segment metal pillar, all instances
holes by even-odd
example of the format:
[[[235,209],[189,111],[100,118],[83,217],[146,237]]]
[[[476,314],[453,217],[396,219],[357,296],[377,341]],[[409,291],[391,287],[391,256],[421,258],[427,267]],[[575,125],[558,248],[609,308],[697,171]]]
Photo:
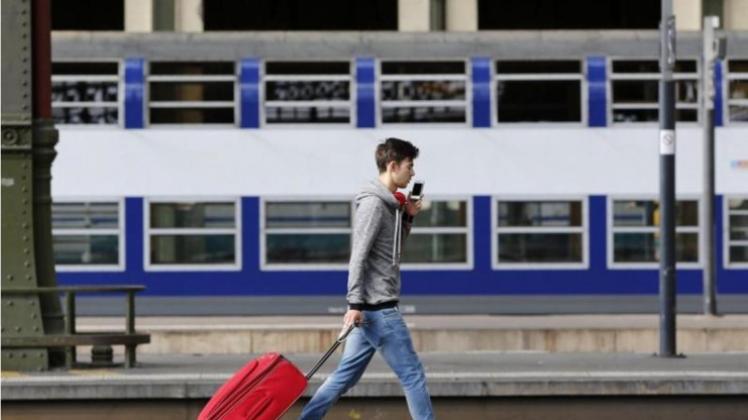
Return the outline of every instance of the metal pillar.
[[[33,64],[32,68],[33,80],[33,128],[32,132],[33,164],[33,196],[34,250],[36,262],[37,283],[39,287],[53,287],[57,285],[52,244],[51,205],[51,166],[56,155],[55,146],[58,141],[58,133],[53,124],[51,109],[51,0],[32,0],[32,44]],[[42,311],[42,319],[45,334],[63,333],[64,329],[64,316],[58,296],[51,294],[41,294],[39,298]],[[63,366],[65,356],[62,349],[48,349],[51,366]]]
[[[50,166],[55,154],[54,145],[58,137],[50,118],[50,0],[4,0],[2,11],[2,243],[8,245],[2,248],[2,290],[24,289],[56,285],[52,252],[50,212]],[[64,327],[60,303],[56,296],[40,297],[37,293],[2,294],[2,334],[6,337],[30,337],[62,332]],[[64,362],[63,352],[35,348],[2,349],[2,369],[44,369]]]
[[[716,288],[716,273],[715,220],[714,216],[715,182],[714,162],[715,150],[715,114],[715,81],[714,74],[715,60],[724,56],[724,39],[715,35],[715,30],[719,25],[719,18],[715,16],[705,16],[703,21],[702,76],[702,90],[701,113],[704,125],[703,138],[703,179],[702,200],[703,206],[700,223],[702,231],[702,254],[704,259],[703,280],[703,310],[706,315],[717,315]]]
[[[675,42],[676,32],[672,0],[662,0],[661,24],[660,65],[661,76],[659,88],[660,150],[660,291],[660,334],[659,357],[674,357],[676,353],[676,275],[675,252],[675,149],[676,145],[675,124],[675,83],[672,77],[676,59]]]

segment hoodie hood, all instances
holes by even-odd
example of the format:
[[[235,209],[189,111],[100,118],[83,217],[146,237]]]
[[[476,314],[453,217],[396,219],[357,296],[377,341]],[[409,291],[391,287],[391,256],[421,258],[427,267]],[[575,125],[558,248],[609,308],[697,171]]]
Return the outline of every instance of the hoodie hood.
[[[355,203],[359,204],[361,200],[367,197],[374,196],[378,197],[392,209],[400,209],[400,204],[391,191],[389,191],[385,185],[377,178],[372,180],[371,180],[364,185],[360,193],[355,196]]]

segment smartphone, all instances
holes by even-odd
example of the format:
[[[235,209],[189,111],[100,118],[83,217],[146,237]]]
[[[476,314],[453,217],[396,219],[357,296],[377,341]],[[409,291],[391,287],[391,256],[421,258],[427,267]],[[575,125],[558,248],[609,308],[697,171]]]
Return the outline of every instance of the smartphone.
[[[423,194],[423,189],[425,182],[426,181],[420,180],[416,180],[410,193],[410,198],[413,200],[420,200]]]

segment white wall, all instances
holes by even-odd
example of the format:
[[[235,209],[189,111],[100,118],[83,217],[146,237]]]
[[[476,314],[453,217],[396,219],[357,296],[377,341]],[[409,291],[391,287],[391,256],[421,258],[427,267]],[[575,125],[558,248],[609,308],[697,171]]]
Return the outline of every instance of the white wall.
[[[422,32],[430,30],[430,0],[398,0],[398,30],[406,32]]]
[[[574,128],[458,129],[267,129],[263,130],[155,128],[135,130],[62,127],[53,168],[53,195],[57,197],[94,196],[195,195],[353,195],[362,183],[376,175],[373,153],[375,147],[384,137],[395,136],[413,141],[422,150],[416,165],[417,177],[427,180],[427,194],[599,194],[658,193],[658,129],[653,126],[645,128],[599,129]],[[748,160],[748,128],[720,128],[717,133],[716,173],[718,193],[748,194],[748,169],[733,162]],[[701,190],[701,128],[678,129],[677,158],[677,193],[694,194]]]
[[[724,28],[730,30],[748,30],[748,0],[724,0],[724,8],[723,12],[724,18]]]
[[[175,0],[175,30],[179,32],[203,32],[204,26],[202,4],[202,0]]]
[[[124,6],[125,10],[125,31],[130,32],[153,32],[153,0],[125,0]]]
[[[674,12],[676,19],[676,27],[678,31],[700,31],[702,26],[702,0],[674,0],[673,5]]]
[[[446,29],[449,31],[478,31],[478,0],[446,0]]]

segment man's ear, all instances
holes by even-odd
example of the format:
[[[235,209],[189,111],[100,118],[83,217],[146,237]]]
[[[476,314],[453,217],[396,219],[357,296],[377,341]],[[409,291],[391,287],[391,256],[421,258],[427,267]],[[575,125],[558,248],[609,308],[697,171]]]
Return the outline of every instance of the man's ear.
[[[387,170],[391,172],[395,172],[398,168],[398,163],[395,161],[390,161],[387,166]]]

